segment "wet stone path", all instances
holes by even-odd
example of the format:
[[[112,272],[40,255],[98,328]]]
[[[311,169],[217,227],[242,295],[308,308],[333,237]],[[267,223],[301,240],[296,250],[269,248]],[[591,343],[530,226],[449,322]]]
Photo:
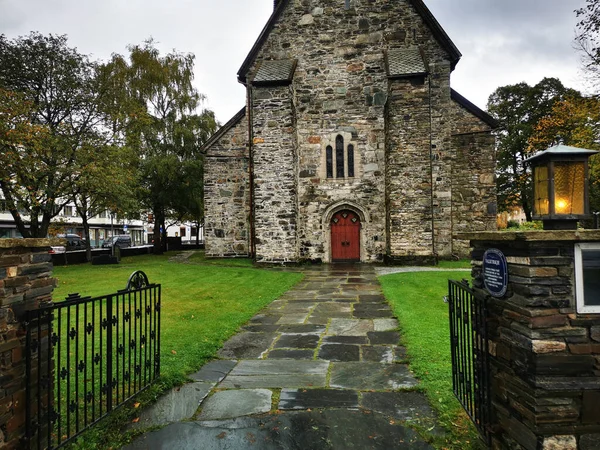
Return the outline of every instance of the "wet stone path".
[[[166,424],[161,430],[145,433],[126,449],[353,449],[431,449],[413,428],[437,432],[435,417],[424,395],[414,390],[418,384],[405,362],[405,349],[399,343],[398,323],[384,298],[373,267],[363,265],[330,265],[304,269],[305,279],[271,304],[248,322],[237,335],[228,340],[218,354],[221,359],[209,363],[191,377],[194,382],[172,391],[143,413],[133,427],[141,429]]]

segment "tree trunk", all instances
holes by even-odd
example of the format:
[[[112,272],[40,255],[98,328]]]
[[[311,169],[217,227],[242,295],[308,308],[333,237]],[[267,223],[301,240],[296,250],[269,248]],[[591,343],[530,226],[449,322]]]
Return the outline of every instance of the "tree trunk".
[[[522,191],[521,194],[521,199],[522,207],[526,217],[526,222],[531,222],[532,220],[532,212],[526,196],[526,193]]]
[[[161,214],[161,221],[162,219],[161,226],[162,230],[161,239],[161,248],[164,253],[168,250],[167,241],[167,231],[164,214],[165,213]]]
[[[90,263],[92,256],[91,246],[90,235],[90,228],[87,216],[87,214],[82,214],[82,223],[84,231],[84,236],[86,243],[86,261]]]
[[[165,220],[161,217],[162,213],[160,208],[155,207],[153,211],[154,215],[154,219],[153,242],[153,253],[159,255],[157,254],[162,254],[161,239],[160,227],[162,222]]]

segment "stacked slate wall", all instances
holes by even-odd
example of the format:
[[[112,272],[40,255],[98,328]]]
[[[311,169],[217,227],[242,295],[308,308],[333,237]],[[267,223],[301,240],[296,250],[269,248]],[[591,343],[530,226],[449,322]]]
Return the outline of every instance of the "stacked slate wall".
[[[486,233],[464,235],[473,245],[473,272],[474,284],[481,295],[487,295],[482,286],[481,262],[484,252],[491,247],[501,250],[507,258],[509,273],[509,286],[505,297],[500,299],[488,298],[491,365],[493,426],[493,448],[539,450],[537,449],[588,450],[600,448],[600,314],[578,314],[576,309],[574,279],[574,246],[576,242],[600,242],[600,232],[570,232]]]
[[[254,193],[254,221],[256,261],[262,263],[279,263],[294,262],[298,260],[297,224],[298,217],[297,208],[297,160],[295,122],[293,103],[293,89],[287,85],[282,87],[254,87],[252,93],[253,139]]]
[[[25,311],[37,308],[42,304],[51,301],[51,294],[56,284],[55,280],[52,276],[52,265],[49,252],[51,241],[43,239],[0,239],[0,448],[8,450],[24,448],[26,409],[25,374]],[[47,362],[49,354],[44,351],[33,355],[32,366],[36,367],[38,357]],[[48,339],[48,330],[43,328],[41,339]],[[47,349],[49,345],[42,345],[42,349]],[[34,404],[33,418],[35,421],[35,406]]]
[[[206,159],[204,171],[205,211],[205,244],[206,256],[232,257],[249,255],[249,229],[250,208],[249,201],[249,183],[248,130],[245,114],[223,134],[209,149]]]

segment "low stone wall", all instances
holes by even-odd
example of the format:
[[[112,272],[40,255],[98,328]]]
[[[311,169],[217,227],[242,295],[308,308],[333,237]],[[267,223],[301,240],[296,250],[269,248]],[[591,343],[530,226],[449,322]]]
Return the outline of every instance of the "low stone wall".
[[[499,249],[506,256],[509,273],[509,284],[507,294],[501,299],[488,297],[492,388],[492,408],[494,420],[493,449],[578,449],[585,450],[600,449],[600,314],[578,315],[575,300],[574,263],[574,245],[578,242],[600,242],[600,232],[545,231],[524,233],[475,233],[459,235],[460,239],[470,239],[473,250],[473,283],[476,291],[485,296],[482,278],[482,256],[489,247]]]
[[[42,239],[0,239],[0,448],[4,450],[23,448],[23,438],[25,434],[25,329],[25,311],[32,309],[37,309],[42,302],[51,302],[51,294],[55,286],[55,281],[52,277],[52,265],[49,251],[51,245],[59,245],[54,240]],[[44,359],[50,355],[35,355]]]

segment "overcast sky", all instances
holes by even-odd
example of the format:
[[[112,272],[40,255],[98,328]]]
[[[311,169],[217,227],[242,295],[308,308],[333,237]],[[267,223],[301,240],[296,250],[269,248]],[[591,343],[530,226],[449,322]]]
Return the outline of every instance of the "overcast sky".
[[[207,98],[205,107],[212,109],[223,124],[245,104],[245,90],[237,81],[237,71],[272,12],[273,0],[0,0],[0,33],[12,38],[34,31],[68,35],[70,45],[96,59],[107,60],[112,53],[126,54],[127,44],[138,44],[152,36],[163,53],[173,49],[196,54],[196,86]],[[485,108],[488,96],[498,87],[523,81],[533,85],[546,76],[558,77],[567,86],[582,90],[586,87],[581,79],[579,58],[573,47],[576,19],[573,10],[584,5],[585,0],[424,0],[427,5],[463,55],[453,75],[452,84],[455,89],[480,107]]]

